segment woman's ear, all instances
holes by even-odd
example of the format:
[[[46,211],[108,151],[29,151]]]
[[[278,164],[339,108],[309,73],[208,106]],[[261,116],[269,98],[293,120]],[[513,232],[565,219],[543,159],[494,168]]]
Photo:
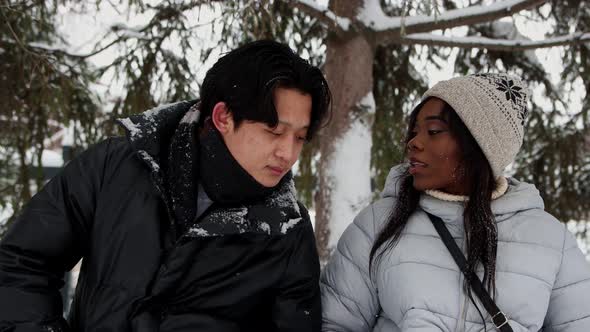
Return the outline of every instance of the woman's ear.
[[[224,102],[219,102],[214,105],[211,116],[211,120],[213,124],[218,131],[223,134],[234,130],[234,126],[233,117],[227,106]]]

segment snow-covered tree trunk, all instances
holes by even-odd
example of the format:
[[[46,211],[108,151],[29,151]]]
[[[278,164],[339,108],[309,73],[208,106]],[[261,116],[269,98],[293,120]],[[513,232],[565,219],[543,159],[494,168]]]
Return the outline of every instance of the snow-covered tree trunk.
[[[369,202],[371,193],[370,182],[370,174],[371,124],[374,107],[372,92],[373,84],[372,66],[374,55],[374,46],[363,34],[354,32],[345,36],[328,36],[325,72],[333,94],[333,116],[328,126],[322,132],[320,139],[320,152],[322,156],[319,167],[320,190],[317,199],[316,221],[315,228],[319,253],[322,261],[326,261],[342,233],[351,222],[358,211]],[[363,1],[330,1],[330,9],[340,17],[354,17]]]

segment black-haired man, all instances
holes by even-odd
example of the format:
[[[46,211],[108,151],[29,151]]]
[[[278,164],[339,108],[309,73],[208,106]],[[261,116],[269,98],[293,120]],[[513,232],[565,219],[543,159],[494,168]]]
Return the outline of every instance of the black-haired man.
[[[319,266],[311,224],[306,210],[296,199],[290,168],[296,161],[304,143],[315,134],[329,111],[330,91],[320,71],[303,60],[284,45],[270,41],[259,41],[248,44],[226,54],[208,71],[202,86],[200,101],[172,103],[119,121],[127,133],[126,138],[111,138],[91,148],[74,160],[38,194],[32,199],[0,243],[0,331],[275,331],[316,331],[320,329]],[[82,257],[82,267],[68,323],[61,318],[61,299],[58,292],[63,276]]]

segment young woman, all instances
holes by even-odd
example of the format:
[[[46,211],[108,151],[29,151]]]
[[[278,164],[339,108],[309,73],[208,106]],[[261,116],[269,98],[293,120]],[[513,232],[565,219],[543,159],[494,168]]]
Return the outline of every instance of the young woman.
[[[495,324],[470,286],[469,272],[475,272],[494,302],[505,314],[513,332],[542,331],[590,332],[590,266],[565,226],[545,211],[542,199],[534,186],[502,175],[505,167],[513,161],[522,144],[524,123],[527,113],[527,90],[518,79],[502,74],[478,74],[440,82],[425,93],[423,100],[411,114],[407,142],[407,164],[392,168],[381,199],[363,210],[344,233],[322,277],[323,331],[496,331]],[[466,274],[462,273],[426,213],[440,217],[467,259]]]

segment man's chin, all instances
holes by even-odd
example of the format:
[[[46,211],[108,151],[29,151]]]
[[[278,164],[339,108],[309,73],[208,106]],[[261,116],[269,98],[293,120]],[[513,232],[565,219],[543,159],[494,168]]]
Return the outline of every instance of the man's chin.
[[[265,187],[270,188],[275,187],[280,181],[284,175],[283,176],[277,177],[255,177],[255,180],[260,184]]]
[[[260,183],[265,187],[270,188],[277,186],[280,181],[280,180],[278,181],[274,181],[272,182],[268,181],[264,183]]]

